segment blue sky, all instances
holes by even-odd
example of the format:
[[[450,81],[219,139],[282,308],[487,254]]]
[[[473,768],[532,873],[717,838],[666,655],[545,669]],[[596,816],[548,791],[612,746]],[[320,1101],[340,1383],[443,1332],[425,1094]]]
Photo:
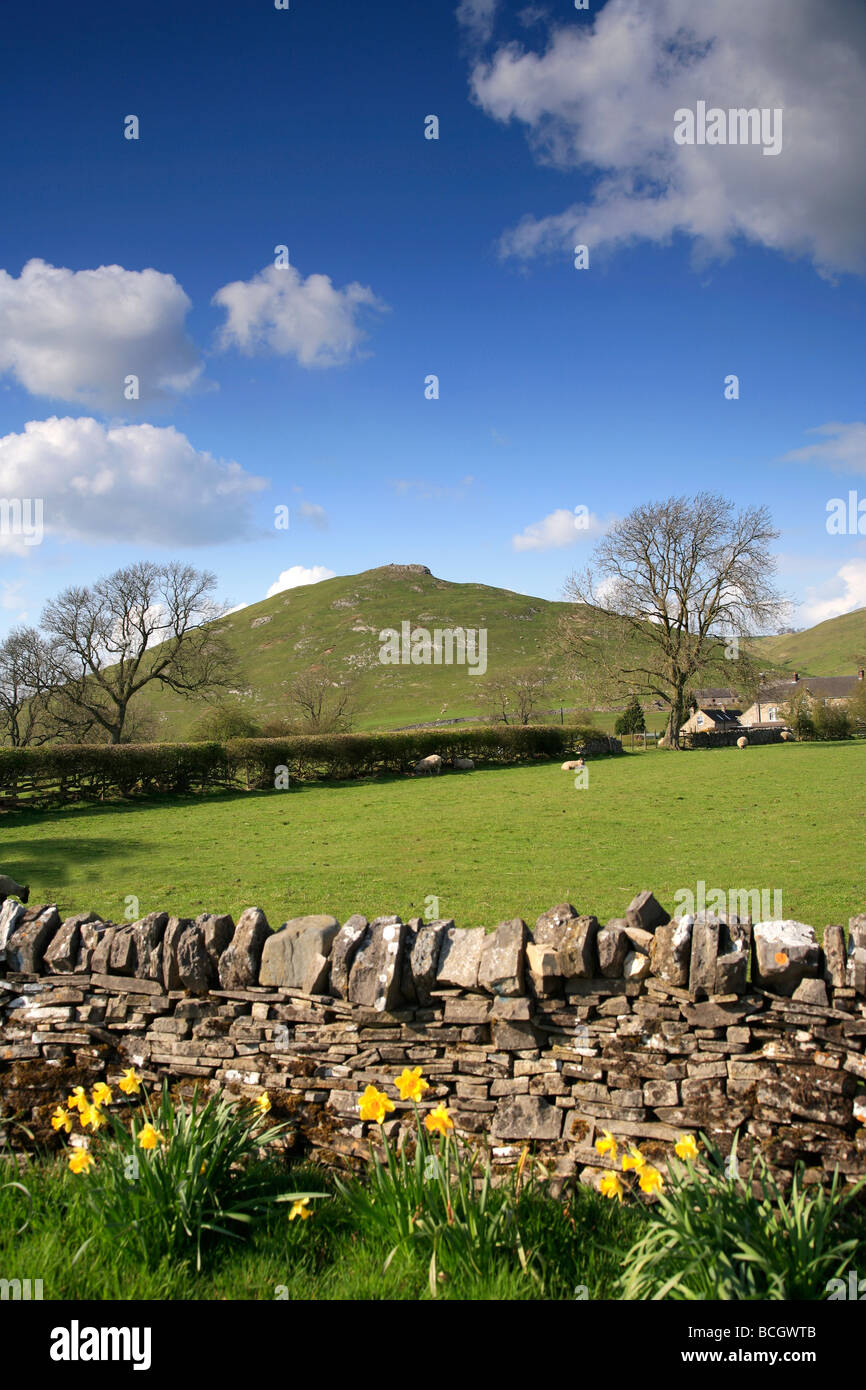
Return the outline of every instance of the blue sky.
[[[138,558],[178,558],[214,571],[230,605],[255,603],[277,585],[397,561],[426,563],[436,574],[557,599],[604,526],[639,502],[709,488],[741,505],[769,504],[779,530],[779,582],[797,600],[797,627],[866,604],[866,533],[827,534],[828,499],[866,491],[866,404],[863,385],[866,188],[861,142],[866,122],[866,13],[849,0],[667,0],[608,0],[581,12],[566,3],[293,0],[285,12],[263,1],[73,7],[50,0],[37,8],[13,3],[4,16],[7,61],[0,101],[3,221],[0,248],[0,498],[43,499],[44,540],[33,545],[13,526],[0,536],[0,632],[37,618],[47,598]],[[673,111],[697,103],[783,109],[784,147],[770,158],[758,147],[676,147]],[[589,269],[574,269],[573,246],[590,245]],[[569,524],[579,506],[592,514],[588,531]],[[139,401],[123,397],[128,374],[139,376]],[[739,400],[724,399],[727,375],[739,376]],[[424,139],[426,116],[439,117],[439,140]],[[139,117],[139,139],[123,138],[126,116]],[[289,530],[273,527],[278,505],[290,508]],[[439,377],[439,399],[424,398],[428,375]],[[289,266],[275,266],[275,247],[287,245]]]

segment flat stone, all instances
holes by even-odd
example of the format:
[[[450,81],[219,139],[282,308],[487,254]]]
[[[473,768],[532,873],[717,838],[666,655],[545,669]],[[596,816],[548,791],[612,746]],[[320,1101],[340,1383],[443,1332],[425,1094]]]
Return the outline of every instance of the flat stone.
[[[490,1000],[478,995],[465,998],[458,997],[454,998],[450,997],[446,998],[444,1010],[444,1021],[448,1023],[471,1024],[485,1024],[491,1015],[492,1004]]]
[[[540,1032],[529,1021],[509,1020],[494,1017],[491,1021],[491,1034],[494,1048],[501,1052],[535,1050],[544,1040]]]
[[[720,928],[720,922],[698,918],[693,926],[689,982],[689,992],[694,998],[702,994],[708,996],[715,993],[716,966],[718,955]]]
[[[801,980],[794,991],[792,998],[797,1001],[820,1007],[829,1007],[829,999],[826,985],[823,979],[819,979],[806,977]]]
[[[598,932],[596,940],[600,975],[605,978],[621,978],[624,963],[630,949],[631,944],[625,929],[605,927]]]
[[[162,943],[162,979],[164,987],[168,991],[184,989],[178,963],[178,951],[180,942],[184,934],[196,924],[190,919],[183,919],[171,916],[165,928]]]
[[[530,999],[526,997],[515,997],[509,998],[498,996],[493,1001],[491,1013],[491,1018],[513,1021],[529,1021],[532,1015],[532,1007]]]
[[[536,921],[533,936],[535,943],[542,946],[548,945],[558,950],[561,936],[561,928],[570,921],[576,919],[578,915],[572,904],[563,903],[541,914]]]
[[[597,943],[599,931],[598,919],[591,915],[584,915],[565,924],[557,949],[560,965],[560,974],[565,978],[592,978],[598,974],[598,954]],[[628,949],[626,944],[624,954]]]
[[[633,898],[626,911],[626,920],[629,926],[652,932],[659,926],[667,925],[670,921],[670,916],[658,902],[651,890],[643,890]]]
[[[263,911],[255,906],[244,910],[240,917],[231,942],[220,959],[219,977],[223,989],[245,989],[257,983],[263,948],[272,933]]]
[[[37,974],[41,973],[43,953],[62,924],[56,905],[51,905],[27,910],[22,917],[17,917],[6,941],[5,954],[7,966],[10,971]]]
[[[96,955],[97,948],[101,945],[108,933],[114,931],[113,924],[104,922],[82,922],[80,929],[79,949],[75,967],[75,974],[88,974],[92,969],[92,962]],[[107,953],[104,963],[107,967]]]
[[[748,955],[741,951],[735,951],[718,956],[716,961],[715,982],[715,994],[739,994],[744,993],[747,987],[747,975]]]
[[[15,901],[11,898],[7,898],[0,908],[0,964],[6,960],[6,949],[9,938],[15,930],[20,921],[25,917],[27,909],[24,905]]]
[[[630,951],[623,962],[622,977],[628,980],[642,980],[649,974],[650,968],[649,956],[641,952]]]
[[[686,915],[679,919],[675,918],[668,924],[658,927],[655,932],[650,956],[651,972],[666,984],[675,988],[682,988],[688,984],[692,944],[692,935],[694,920],[691,916]]]
[[[46,949],[43,958],[43,969],[48,973],[74,973],[77,968],[77,962],[81,946],[81,928],[85,925],[102,922],[100,918],[92,912],[82,912],[65,919],[55,936]]]
[[[820,972],[820,950],[813,927],[790,919],[760,922],[755,925],[753,941],[754,953],[753,976],[757,985],[774,993],[790,996],[804,977],[817,977]]]
[[[339,930],[338,920],[331,915],[315,914],[289,920],[264,942],[258,982],[264,986],[303,989],[317,957],[330,958],[331,948]],[[320,968],[316,973],[318,979],[321,974]]]
[[[110,948],[108,966],[108,973],[123,975],[135,975],[136,951],[132,923],[117,927]]]
[[[625,929],[634,949],[648,955],[651,950],[654,937],[654,933],[645,930],[637,927],[631,927],[625,924]]]
[[[825,928],[823,940],[823,948],[825,964],[824,978],[828,985],[834,988],[844,987],[846,980],[846,961],[845,934],[842,924],[831,924]]]
[[[333,941],[331,951],[331,989],[334,995],[341,998],[348,998],[348,987],[350,971],[358,948],[369,925],[367,918],[360,914],[352,914],[339,930]]]
[[[219,983],[219,977],[206,946],[204,929],[195,922],[182,932],[178,940],[176,955],[177,970],[182,988],[196,995],[203,995]]]
[[[479,986],[497,995],[509,998],[525,994],[524,980],[525,950],[528,934],[525,922],[518,917],[500,924],[484,939],[478,975]]]
[[[454,928],[454,919],[436,919],[419,927],[411,944],[408,958],[412,984],[418,1004],[424,1007],[431,1002],[436,981],[443,938],[447,931]]]
[[[230,914],[216,914],[204,913],[195,918],[195,925],[202,928],[204,935],[204,945],[218,979],[219,961],[221,956],[231,942],[235,929],[235,924]]]
[[[163,940],[170,916],[164,912],[152,912],[133,924],[132,933],[134,948],[134,972],[138,977],[162,981],[162,960]]]
[[[348,996],[350,1002],[374,1010],[378,1013],[391,1013],[400,1006],[400,967],[405,926],[397,917],[376,918],[366,930],[356,953],[349,977]]]
[[[507,1140],[532,1139],[555,1140],[561,1138],[564,1112],[540,1097],[525,1095],[505,1096],[498,1101],[490,1129],[494,1137]]]
[[[443,933],[436,979],[437,987],[453,987],[471,990],[477,990],[481,956],[486,934],[483,927],[472,929],[461,929],[453,927]]]

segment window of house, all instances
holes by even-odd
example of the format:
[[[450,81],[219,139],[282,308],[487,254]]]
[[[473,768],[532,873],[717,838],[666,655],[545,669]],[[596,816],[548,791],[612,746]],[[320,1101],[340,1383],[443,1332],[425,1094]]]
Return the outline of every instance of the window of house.
[[[770,721],[775,721],[777,718],[777,707],[770,707],[768,713],[768,717]]]
[[[701,726],[704,722],[702,714],[698,714],[696,720],[697,726]]]

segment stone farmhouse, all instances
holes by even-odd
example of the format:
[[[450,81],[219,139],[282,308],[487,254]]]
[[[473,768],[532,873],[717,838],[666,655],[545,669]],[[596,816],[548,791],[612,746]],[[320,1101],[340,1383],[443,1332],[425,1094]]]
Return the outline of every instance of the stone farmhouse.
[[[754,702],[743,713],[739,722],[745,727],[779,726],[785,723],[782,710],[799,691],[804,691],[809,709],[821,705],[840,706],[847,702],[855,692],[859,681],[865,679],[862,667],[856,675],[832,677],[800,677],[796,671],[790,680],[778,681],[761,688]]]
[[[860,668],[856,675],[827,677],[800,676],[797,671],[788,679],[776,680],[762,686],[753,702],[744,710],[735,689],[716,687],[695,691],[689,719],[681,727],[681,734],[722,731],[737,727],[755,729],[784,727],[783,709],[797,692],[803,691],[809,708],[824,705],[840,706],[848,701],[864,678],[864,669]]]

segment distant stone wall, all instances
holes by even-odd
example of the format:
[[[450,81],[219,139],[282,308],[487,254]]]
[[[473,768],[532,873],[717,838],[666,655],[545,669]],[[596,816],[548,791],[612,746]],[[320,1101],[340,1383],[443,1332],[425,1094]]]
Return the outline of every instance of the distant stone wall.
[[[452,922],[350,917],[341,927],[332,916],[297,917],[272,933],[260,909],[248,908],[238,920],[207,913],[194,921],[153,912],[136,924],[106,924],[88,913],[62,919],[55,906],[26,909],[8,899],[0,913],[0,1137],[22,1146],[16,1115],[33,1130],[37,1144],[58,1145],[49,1117],[65,1093],[134,1065],[146,1078],[246,1095],[268,1089],[275,1117],[294,1121],[292,1144],[312,1147],[326,1163],[345,1164],[365,1158],[374,1127],[359,1122],[358,1095],[372,1082],[397,1104],[385,1127],[392,1134],[414,1121],[411,1105],[400,1102],[392,1080],[405,1067],[420,1066],[430,1084],[423,1107],[445,1101],[459,1131],[492,1148],[494,1164],[510,1165],[530,1140],[558,1178],[597,1182],[607,1162],[594,1143],[603,1130],[634,1140],[662,1167],[680,1133],[703,1130],[726,1152],[737,1132],[741,1156],[757,1146],[783,1179],[801,1159],[811,1181],[827,1181],[835,1167],[849,1180],[866,1173],[866,915],[850,919],[847,947],[842,926],[827,926],[822,950],[811,927],[791,922],[750,923],[709,916],[671,920],[650,892],[642,892],[620,918],[603,925],[565,904],[541,915],[532,933],[519,918],[493,929],[458,930]]]

